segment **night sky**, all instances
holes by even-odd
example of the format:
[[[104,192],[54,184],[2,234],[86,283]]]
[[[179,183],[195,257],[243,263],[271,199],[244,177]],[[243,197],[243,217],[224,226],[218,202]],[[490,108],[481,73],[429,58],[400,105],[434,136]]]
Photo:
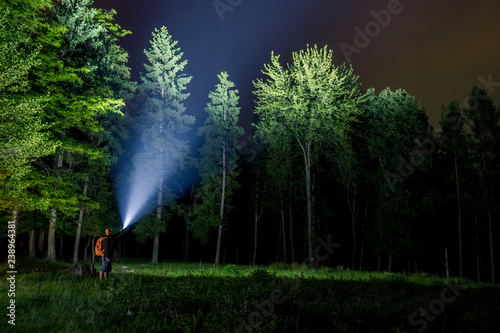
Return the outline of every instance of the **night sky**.
[[[187,90],[192,94],[186,103],[189,113],[204,117],[203,110],[208,100],[208,92],[214,90],[218,73],[226,70],[240,91],[241,125],[249,131],[253,108],[252,81],[261,76],[263,65],[270,62],[271,51],[281,55],[283,61],[290,62],[292,52],[316,44],[322,48],[325,44],[334,51],[334,63],[350,62],[365,88],[375,87],[377,93],[388,86],[393,90],[403,88],[420,100],[427,110],[431,125],[437,126],[443,105],[448,105],[453,99],[462,103],[474,85],[490,81],[485,87],[494,99],[496,104],[500,106],[500,0],[486,0],[478,2],[467,0],[393,0],[359,1],[337,0],[123,0],[96,0],[94,6],[102,8],[115,8],[118,13],[115,20],[125,29],[131,30],[133,34],[123,38],[121,44],[129,53],[133,79],[138,81],[140,72],[146,71],[142,65],[146,60],[142,50],[150,47],[151,31],[165,25],[188,61],[185,73],[194,76]],[[357,33],[368,27],[368,41]],[[220,6],[218,11],[214,6],[214,2]]]

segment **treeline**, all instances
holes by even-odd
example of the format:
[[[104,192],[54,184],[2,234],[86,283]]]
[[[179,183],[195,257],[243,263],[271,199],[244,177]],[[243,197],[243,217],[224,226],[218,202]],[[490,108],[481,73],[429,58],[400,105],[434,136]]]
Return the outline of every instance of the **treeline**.
[[[255,106],[252,139],[239,146],[244,132],[239,126],[239,92],[225,71],[218,75],[219,83],[208,94],[204,125],[196,127],[195,110],[186,110],[184,103],[189,97],[190,77],[183,72],[188,62],[165,26],[153,32],[140,82],[131,82],[126,51],[119,46],[119,39],[130,33],[112,21],[116,12],[92,8],[92,0],[72,1],[26,0],[5,2],[0,9],[0,120],[0,202],[4,221],[16,220],[18,234],[29,233],[29,255],[56,261],[56,236],[60,241],[59,257],[65,254],[63,239],[73,239],[71,259],[76,262],[90,253],[96,238],[109,226],[121,227],[116,190],[124,188],[138,175],[155,193],[145,205],[148,213],[133,226],[134,244],[152,240],[152,262],[157,264],[159,257],[191,259],[209,258],[218,262],[264,263],[276,261],[348,266],[352,269],[430,271],[444,274],[445,248],[452,274],[494,281],[498,218],[498,153],[500,112],[484,89],[475,86],[464,104],[453,103],[442,110],[441,130],[433,129],[420,102],[405,91],[363,89],[351,66],[334,66],[332,52],[326,48],[309,47],[294,53],[290,64],[284,65],[274,53],[254,85]],[[123,101],[132,99],[142,96],[133,114],[128,112]],[[194,132],[203,142],[197,148],[189,138]],[[81,237],[86,240],[85,250],[79,245]],[[130,148],[138,141],[140,150]],[[166,242],[161,252],[160,239]]]

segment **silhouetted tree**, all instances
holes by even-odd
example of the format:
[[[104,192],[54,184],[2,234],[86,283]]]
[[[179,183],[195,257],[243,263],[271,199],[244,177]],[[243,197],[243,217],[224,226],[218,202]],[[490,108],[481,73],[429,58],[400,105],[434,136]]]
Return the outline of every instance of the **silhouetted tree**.
[[[223,222],[227,214],[226,207],[229,203],[233,191],[238,187],[236,170],[238,157],[237,152],[239,147],[238,140],[243,134],[243,129],[237,125],[240,109],[238,105],[239,96],[234,83],[230,81],[226,72],[218,74],[219,81],[214,92],[209,93],[210,101],[205,109],[208,114],[205,125],[198,129],[198,135],[203,136],[205,140],[204,144],[200,150],[201,155],[199,160],[198,167],[202,181],[196,196],[199,200],[199,204],[195,205],[193,214],[196,216],[190,226],[194,237],[203,242],[207,242],[208,232],[213,228],[218,228],[218,233],[215,260],[215,264],[219,264]]]

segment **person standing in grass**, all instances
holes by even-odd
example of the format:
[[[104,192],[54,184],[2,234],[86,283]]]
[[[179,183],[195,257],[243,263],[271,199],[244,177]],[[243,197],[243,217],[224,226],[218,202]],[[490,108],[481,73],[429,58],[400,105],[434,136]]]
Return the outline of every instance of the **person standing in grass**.
[[[114,248],[114,238],[120,234],[124,230],[122,229],[114,234],[112,228],[108,228],[104,231],[106,235],[102,241],[102,247],[104,252],[104,256],[102,256],[102,261],[103,263],[99,275],[100,281],[103,277],[107,280],[109,273],[112,269],[112,261],[115,249]]]

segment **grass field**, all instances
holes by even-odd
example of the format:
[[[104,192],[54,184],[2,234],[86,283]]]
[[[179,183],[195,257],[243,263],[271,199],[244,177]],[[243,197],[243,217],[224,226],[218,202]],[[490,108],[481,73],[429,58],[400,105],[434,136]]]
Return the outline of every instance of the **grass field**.
[[[113,271],[109,280],[100,282],[97,278],[83,278],[67,273],[70,263],[51,264],[39,259],[23,258],[17,264],[15,305],[16,309],[15,326],[8,324],[9,287],[6,262],[0,265],[0,303],[5,313],[0,324],[0,332],[239,332],[497,332],[500,325],[500,285],[480,284],[465,280],[447,279],[429,276],[347,271],[339,271],[324,266],[314,271],[303,265],[285,265],[278,263],[268,266],[215,265],[204,263],[164,262],[157,265],[148,264],[148,259],[123,260],[113,264]]]

